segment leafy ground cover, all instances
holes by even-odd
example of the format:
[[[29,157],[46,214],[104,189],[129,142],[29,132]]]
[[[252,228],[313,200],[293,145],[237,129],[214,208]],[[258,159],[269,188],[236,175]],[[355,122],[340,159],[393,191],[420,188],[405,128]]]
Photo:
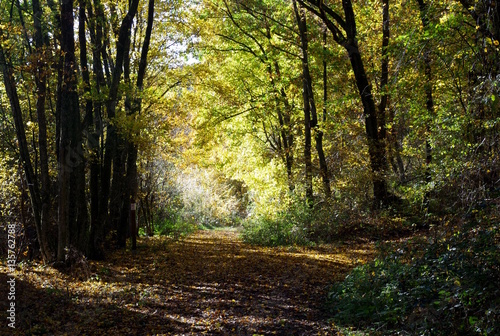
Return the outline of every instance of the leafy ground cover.
[[[328,312],[322,308],[330,283],[343,279],[350,269],[373,258],[374,244],[359,243],[319,246],[315,248],[292,247],[272,248],[250,246],[240,241],[236,231],[197,231],[197,232],[177,241],[164,237],[140,238],[137,251],[117,251],[104,262],[89,262],[89,279],[78,278],[88,270],[76,268],[69,274],[64,274],[53,268],[34,264],[21,264],[16,273],[16,333],[20,335],[162,335],[336,335],[335,326],[328,322]],[[7,270],[4,262],[0,268],[0,283],[5,284],[7,280]],[[1,334],[12,334],[2,317]],[[7,297],[6,286],[2,285],[0,297]],[[1,309],[4,313],[7,308],[5,300],[0,300]]]
[[[500,222],[495,211],[481,211],[473,210],[464,223],[459,225],[447,222],[433,235],[426,237],[418,237],[396,244],[386,244],[374,261],[355,268],[344,281],[335,283],[329,294],[332,316],[337,324],[357,328],[371,335],[498,335],[500,331],[500,290],[498,285],[500,277]]]

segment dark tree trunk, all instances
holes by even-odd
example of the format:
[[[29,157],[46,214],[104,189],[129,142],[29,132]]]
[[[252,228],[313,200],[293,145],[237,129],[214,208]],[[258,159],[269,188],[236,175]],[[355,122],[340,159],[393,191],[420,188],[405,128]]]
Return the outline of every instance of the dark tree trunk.
[[[291,119],[292,109],[289,103],[288,98],[285,91],[283,87],[279,90],[284,103],[283,124],[283,131],[284,131],[282,135],[283,139],[286,139],[285,152],[285,161],[287,172],[289,190],[292,191],[296,188],[295,187],[293,176],[294,153],[293,150],[294,142],[294,138]]]
[[[294,11],[299,29],[302,51],[302,68],[303,72],[302,76],[303,82],[303,99],[304,121],[304,134],[305,138],[304,149],[305,177],[306,201],[309,206],[312,206],[313,198],[312,171],[311,144],[311,130],[317,123],[314,100],[310,87],[311,77],[310,79],[307,51],[308,53],[307,30],[305,18],[305,14],[302,8],[299,9],[295,0],[293,0]]]
[[[139,95],[142,94],[147,65],[147,59],[150,43],[154,19],[154,14],[155,0],[149,0],[148,5],[148,13],[147,26],[141,52],[141,58],[140,58],[136,85]],[[138,153],[137,145],[130,140],[128,143],[127,168],[127,176],[126,176],[128,195],[130,200],[124,208],[124,211],[128,213],[128,204],[134,203],[135,204],[137,200],[138,188],[137,163]],[[140,97],[138,97],[132,102],[130,114],[135,115],[139,114],[141,110],[142,101]],[[135,236],[138,230],[134,227],[131,233],[133,242],[135,242]]]
[[[275,80],[275,76],[279,80],[281,76],[279,65],[276,61],[275,64],[275,75],[273,74],[272,67],[268,66],[268,71],[271,83],[275,91],[276,105],[276,110],[278,118],[279,128],[279,135],[282,143],[281,152],[287,173],[287,180],[290,191],[294,191],[295,187],[293,179],[293,134],[291,128],[291,120],[290,116],[291,112],[285,90],[282,88],[278,91],[277,85]],[[284,112],[281,108],[282,101],[284,106]],[[269,40],[272,37],[268,36]]]
[[[88,256],[93,259],[102,259],[104,255],[103,238],[105,234],[103,223],[99,221],[100,205],[100,187],[101,151],[100,141],[101,141],[103,132],[102,117],[102,103],[100,98],[93,100],[93,114],[91,120],[87,120],[88,126],[88,141],[90,152],[90,220],[89,245],[89,252]],[[102,12],[102,6],[98,0],[94,0],[94,5],[95,9],[93,14],[91,3],[87,3],[87,14],[89,25],[93,59],[93,71],[95,75],[95,92],[99,95],[105,85],[105,81],[101,57],[103,46],[103,30],[102,23],[104,19]]]
[[[315,131],[316,151],[317,149],[318,154],[320,169],[320,174],[322,179],[323,185],[323,191],[327,199],[331,196],[330,178],[329,180],[328,168],[324,152],[323,145],[323,137],[324,135],[322,130],[319,126]],[[326,124],[327,106],[328,93],[327,86],[327,72],[326,49],[326,43],[327,33],[325,28],[323,35],[323,99],[323,108],[322,125]]]
[[[388,160],[391,164],[393,168],[393,172],[398,176],[400,183],[406,183],[406,174],[404,164],[401,155],[400,135],[399,135],[402,131],[402,125],[393,125],[394,117],[395,117],[393,108],[388,108],[388,122],[392,125],[391,132],[388,132],[387,136],[388,148]]]
[[[125,200],[126,194],[125,167],[126,159],[126,143],[120,136],[116,135],[117,139],[117,143],[115,149],[115,154],[113,160],[113,178],[112,182],[109,206],[109,216],[110,226],[112,229],[117,231],[117,243],[119,247],[125,247],[126,243],[126,226],[123,225],[122,211],[124,206],[124,202],[128,201],[128,196]]]
[[[86,13],[87,9],[87,0],[79,0],[79,29],[78,33],[80,46],[80,65],[82,77],[84,85],[83,89],[86,95],[85,102],[85,113],[83,125],[84,133],[86,134],[88,147],[93,153],[96,141],[93,137],[93,115],[94,111],[91,96],[91,91],[90,74],[87,53],[86,27],[87,17]],[[85,172],[82,168],[79,172],[78,190],[79,210],[78,228],[80,232],[77,238],[82,251],[88,256],[90,251],[94,249],[92,240],[90,240],[90,234],[93,222],[89,221],[85,196]],[[95,174],[95,167],[91,166],[91,188],[92,186],[92,175]],[[84,168],[86,164],[82,164],[81,167]],[[91,198],[91,208],[92,206],[92,196]],[[91,156],[91,160],[95,159]]]
[[[369,154],[372,177],[374,196],[374,207],[377,208],[387,202],[387,186],[385,176],[386,164],[387,166],[386,152],[384,139],[380,138],[378,127],[379,127],[378,113],[372,93],[372,89],[367,77],[357,40],[357,32],[355,18],[351,0],[343,0],[342,5],[344,13],[344,19],[321,1],[313,0],[302,1],[298,0],[305,5],[312,12],[323,20],[329,30],[332,32],[334,40],[347,51],[355,77],[356,83],[363,107]]]
[[[106,106],[109,120],[115,117],[116,106],[118,101],[118,89],[120,80],[123,70],[127,41],[129,38],[133,19],[137,12],[139,0],[131,0],[129,10],[124,18],[120,27],[116,49],[116,57],[110,85],[108,98]],[[108,201],[120,202],[114,199],[109,200],[110,192],[110,187],[111,171],[113,158],[120,159],[117,155],[117,134],[114,125],[108,125],[103,166],[101,170],[101,197],[99,203],[99,223],[108,223]],[[119,173],[121,170],[120,166],[121,162],[116,162],[120,164],[112,170],[119,172],[117,176],[113,176],[113,179],[117,178],[120,179]],[[121,206],[112,206],[116,209],[121,209]],[[119,182],[115,188],[121,188]],[[103,231],[106,232],[109,226]],[[102,52],[106,53],[103,48]],[[112,208],[110,204],[109,208]]]
[[[48,146],[47,135],[47,126],[45,105],[47,89],[46,78],[48,75],[44,60],[44,49],[45,45],[43,36],[41,19],[43,14],[40,5],[39,0],[33,0],[32,2],[35,33],[34,35],[36,51],[36,59],[37,65],[35,71],[35,83],[37,90],[37,101],[36,105],[38,126],[39,131],[38,136],[38,142],[40,157],[41,202],[41,240],[47,242],[47,232],[51,219],[51,187],[49,171]]]
[[[116,137],[117,142],[115,149],[115,154],[113,158],[113,179],[111,187],[110,214],[111,227],[117,230],[117,246],[122,247],[126,247],[128,217],[129,191],[127,187],[126,173],[126,169],[129,141],[117,132]],[[125,101],[125,112],[130,115],[131,107],[131,103],[130,64],[130,47],[131,39],[129,33],[125,42],[123,66],[123,73],[124,81],[128,88]]]
[[[275,59],[274,64],[274,74],[272,65],[267,63],[267,69],[275,96],[276,104],[276,110],[278,118],[279,128],[279,135],[282,145],[281,150],[281,154],[286,167],[288,187],[291,192],[295,189],[295,185],[293,179],[293,137],[291,121],[291,109],[286,92],[283,87],[278,88],[278,84],[281,79],[281,72],[279,63]],[[271,44],[272,42],[272,34],[267,17],[264,17],[266,32],[265,36]],[[284,110],[282,110],[281,104],[283,104]],[[267,60],[267,55],[265,55],[265,56]]]
[[[24,174],[29,191],[38,239],[43,260],[46,262],[51,260],[50,250],[47,241],[43,239],[41,220],[41,201],[40,192],[29,153],[29,150],[25,132],[21,108],[17,91],[16,83],[13,74],[13,70],[10,62],[7,62],[7,58],[0,43],[0,67],[2,71],[5,89],[11,106],[11,111],[13,116],[21,161],[23,166]],[[0,27],[0,36],[4,34]]]
[[[78,212],[70,211],[72,203],[79,196],[76,195],[77,185],[71,183],[82,183],[78,177],[82,164],[81,145],[79,132],[80,124],[79,108],[77,88],[77,77],[75,53],[74,27],[73,8],[73,0],[63,0],[61,4],[61,49],[64,54],[63,79],[61,94],[62,99],[60,121],[59,163],[58,168],[58,191],[59,195],[58,214],[58,243],[57,258],[61,263],[65,258],[65,249],[69,247],[71,229],[77,229]],[[75,196],[74,200],[71,196]]]
[[[389,53],[388,49],[390,36],[390,31],[389,0],[382,0],[383,8],[382,36],[382,50],[381,73],[381,83],[380,87],[381,91],[381,97],[378,111],[379,115],[379,137],[383,142],[386,138],[386,112],[388,104],[389,99],[389,95],[387,91],[388,82],[389,76]]]
[[[376,108],[372,92],[371,86],[368,80],[357,41],[357,36],[355,18],[351,2],[350,0],[344,0],[343,5],[345,16],[346,28],[346,39],[344,46],[348,53],[358,89],[364,108],[365,126],[368,142],[368,146],[372,175],[374,198],[374,207],[377,208],[386,203],[387,195],[387,187],[385,179],[386,155],[384,140],[380,138],[378,130],[378,112]]]
[[[424,51],[424,65],[425,81],[424,88],[426,96],[426,107],[429,121],[426,126],[425,155],[426,168],[425,177],[427,183],[431,183],[432,179],[430,171],[430,165],[432,162],[432,147],[429,138],[429,134],[430,130],[429,125],[434,115],[433,85],[432,84],[432,73],[430,52],[429,48],[426,47]],[[426,3],[422,0],[417,0],[419,7],[421,19],[424,31],[427,31],[429,26],[428,7]],[[426,194],[424,198],[424,205],[428,207],[428,199],[429,195]]]
[[[365,126],[368,142],[368,146],[372,175],[374,198],[374,205],[377,209],[385,202],[387,195],[387,188],[385,180],[385,170],[386,162],[384,140],[379,138],[377,116],[377,111],[371,91],[371,87],[368,81],[356,40],[353,40],[345,46],[349,53],[351,64],[355,74],[356,82],[363,105],[364,109]]]

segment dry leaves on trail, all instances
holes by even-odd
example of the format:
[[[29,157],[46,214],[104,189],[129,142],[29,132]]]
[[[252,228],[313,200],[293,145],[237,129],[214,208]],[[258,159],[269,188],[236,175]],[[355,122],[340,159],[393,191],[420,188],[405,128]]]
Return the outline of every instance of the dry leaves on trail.
[[[250,246],[240,242],[235,231],[199,231],[179,242],[163,237],[142,238],[137,251],[117,251],[104,262],[91,262],[92,276],[87,282],[70,278],[49,267],[23,265],[17,273],[17,331],[22,334],[91,335],[256,335],[335,335],[334,331],[321,309],[328,285],[334,281],[342,279],[355,264],[364,262],[372,256],[373,249],[371,245],[325,246],[320,249],[292,248],[266,248]],[[1,265],[0,282],[6,282],[6,267]],[[0,331],[6,330],[4,322]]]

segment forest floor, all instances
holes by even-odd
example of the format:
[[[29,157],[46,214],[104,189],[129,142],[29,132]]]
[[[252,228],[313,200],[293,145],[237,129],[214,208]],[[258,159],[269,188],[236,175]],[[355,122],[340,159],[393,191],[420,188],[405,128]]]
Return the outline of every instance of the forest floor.
[[[336,335],[337,331],[322,308],[330,283],[343,279],[350,269],[373,258],[375,247],[370,243],[347,243],[309,248],[296,247],[266,248],[247,245],[240,240],[236,231],[226,230],[203,230],[177,241],[164,237],[140,238],[137,251],[123,250],[114,252],[103,262],[89,262],[91,277],[85,280],[77,278],[84,270],[74,269],[70,274],[37,264],[21,263],[16,272],[16,332],[7,327],[7,319],[1,318],[0,335],[163,335]],[[8,306],[6,289],[7,269],[4,262],[0,267],[0,308],[4,317]]]

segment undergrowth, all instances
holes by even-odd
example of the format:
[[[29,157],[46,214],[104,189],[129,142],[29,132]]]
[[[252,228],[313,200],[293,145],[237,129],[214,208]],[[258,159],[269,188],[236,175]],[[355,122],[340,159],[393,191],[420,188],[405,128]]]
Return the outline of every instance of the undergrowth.
[[[405,243],[397,249],[390,247],[371,263],[356,268],[340,283],[334,284],[328,295],[328,308],[333,317],[333,322],[345,327],[354,327],[360,330],[368,330],[370,334],[452,335],[500,335],[500,289],[497,284],[500,277],[499,235],[500,221],[499,215],[489,212],[482,213],[475,210],[460,228],[450,235],[437,236],[424,241],[412,240]]]
[[[154,224],[154,234],[157,235],[169,236],[170,237],[176,239],[182,238],[194,232],[198,227],[197,225],[189,221],[183,220],[180,216],[176,216],[172,219],[166,218]],[[142,234],[146,234],[143,231]]]
[[[385,237],[392,237],[402,235],[406,235],[415,229],[416,225],[410,216],[403,215],[399,216],[393,216],[394,209],[385,209],[375,214],[371,212],[363,212],[358,209],[353,209],[335,200],[323,201],[310,208],[301,199],[293,199],[286,209],[272,216],[265,214],[259,214],[246,219],[243,223],[242,237],[245,242],[253,244],[266,246],[311,245],[348,240],[375,240]]]

